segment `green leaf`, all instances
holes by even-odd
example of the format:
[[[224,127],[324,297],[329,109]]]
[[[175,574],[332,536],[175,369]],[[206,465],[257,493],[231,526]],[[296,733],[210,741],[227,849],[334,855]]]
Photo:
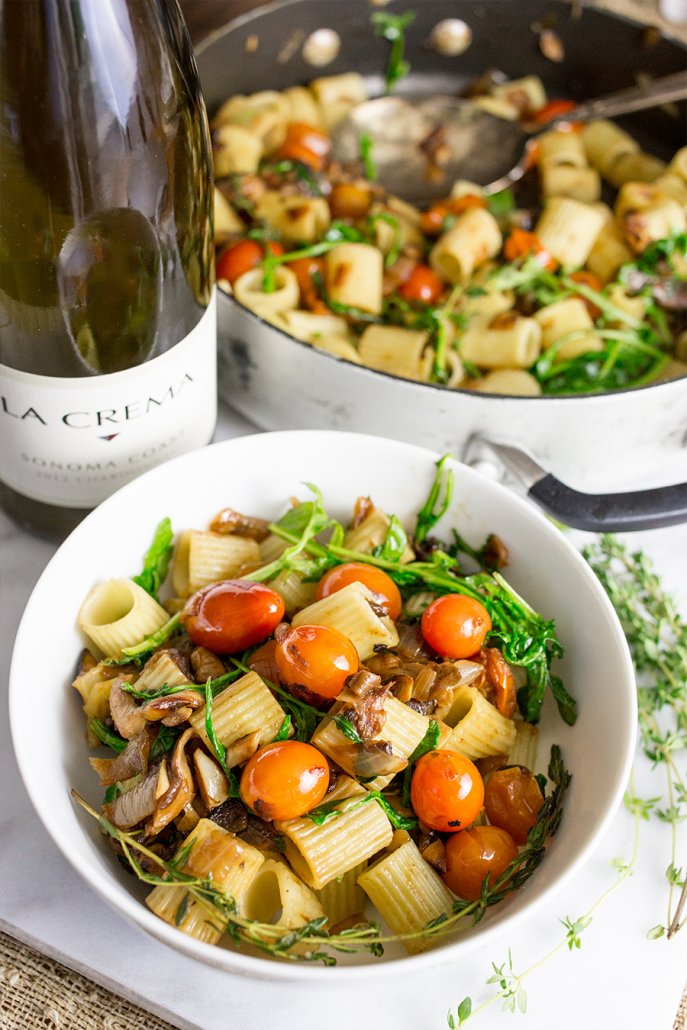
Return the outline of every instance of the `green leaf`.
[[[457,1014],[460,1026],[465,1023],[470,1016],[472,1011],[472,999],[468,996],[462,1000],[457,1009]]]
[[[490,214],[497,219],[503,217],[513,211],[516,207],[515,197],[510,187],[498,192],[490,195],[487,199],[487,208]]]
[[[372,157],[373,147],[373,140],[369,133],[365,132],[359,136],[359,150],[360,158],[363,164],[365,178],[370,181],[374,182],[377,178],[377,170]]]
[[[440,738],[440,730],[438,722],[432,718],[425,734],[408,759],[408,767],[404,770],[401,796],[402,802],[407,807],[410,803],[410,789],[414,765],[423,755],[432,750],[436,749]]]
[[[387,65],[385,76],[385,91],[388,95],[400,80],[407,75],[410,69],[410,63],[404,58],[405,44],[405,30],[415,20],[416,14],[412,11],[399,14],[383,11],[373,12],[371,18],[376,34],[382,37],[391,43],[391,50]]]
[[[89,722],[89,727],[96,737],[104,744],[113,750],[118,753],[122,753],[128,745],[128,741],[115,732],[111,730],[100,720],[96,718],[92,718]]]
[[[176,613],[156,631],[139,643],[122,650],[123,658],[110,664],[125,664],[133,660],[144,661],[147,655],[165,642],[180,625],[181,613]]]
[[[452,470],[446,470],[445,465],[451,456],[446,454],[436,462],[437,472],[426,501],[418,513],[415,530],[413,536],[415,543],[422,543],[449,508],[452,497],[454,485],[454,474]]]
[[[392,514],[390,521],[383,543],[373,550],[373,554],[377,557],[394,562],[399,562],[409,546],[407,535],[402,525],[396,516]]]
[[[173,549],[173,533],[170,519],[166,517],[161,520],[156,529],[150,546],[144,557],[143,569],[140,574],[132,577],[134,581],[158,601],[158,591],[166,577]]]
[[[216,735],[212,717],[213,698],[210,679],[208,679],[205,689],[205,700],[206,704],[205,723],[206,733],[212,750],[227,777],[229,785],[229,797],[239,797],[238,784],[233,770],[226,765],[226,748]]]
[[[287,713],[276,735],[273,739],[273,742],[282,741],[288,739],[289,733],[292,723],[291,715]]]
[[[335,715],[334,722],[338,730],[347,738],[357,744],[363,744],[363,739],[350,721],[344,715]]]
[[[172,749],[180,733],[178,729],[161,725],[157,736],[151,747],[150,756],[151,761],[155,760]]]

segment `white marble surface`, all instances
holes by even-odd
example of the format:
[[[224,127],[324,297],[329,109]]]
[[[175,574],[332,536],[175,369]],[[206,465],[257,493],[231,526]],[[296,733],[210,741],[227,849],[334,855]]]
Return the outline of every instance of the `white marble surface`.
[[[476,1003],[489,995],[484,983],[492,961],[503,962],[511,946],[516,972],[531,966],[562,939],[561,917],[580,917],[615,878],[609,862],[615,857],[630,855],[634,822],[624,810],[619,812],[590,862],[558,895],[548,911],[489,949],[477,947],[460,964],[397,980],[383,978],[363,992],[349,985],[340,989],[251,981],[203,967],[163,946],[123,920],[94,896],[65,862],[33,813],[17,772],[8,736],[6,691],[11,645],[27,597],[55,547],[18,530],[0,513],[0,783],[0,927],[184,1028],[207,1030],[275,1030],[298,1025],[299,1030],[349,1030],[352,1025],[388,1030],[446,1030],[446,1012],[469,993]],[[665,919],[665,868],[668,863],[668,831],[661,823],[641,826],[639,858],[634,876],[611,894],[595,914],[578,953],[563,949],[525,980],[529,1000],[527,1014],[517,1022],[529,1030],[667,1030],[671,1028],[687,973],[687,930],[672,942],[646,940],[646,929]],[[687,607],[687,526],[644,534],[640,540],[686,611]],[[645,795],[658,793],[648,762],[640,758],[636,764],[636,790]],[[250,432],[248,422],[223,412],[218,439]],[[509,1016],[499,1014],[499,1002],[468,1025],[487,1028],[508,1025]],[[683,824],[678,864],[687,860],[687,826]]]

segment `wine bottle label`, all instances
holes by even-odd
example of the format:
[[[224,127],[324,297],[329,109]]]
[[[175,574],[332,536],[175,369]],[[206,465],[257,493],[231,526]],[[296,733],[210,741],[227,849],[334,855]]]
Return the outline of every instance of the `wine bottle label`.
[[[215,295],[195,328],[170,350],[146,363],[115,373],[85,378],[64,378],[33,375],[0,365],[0,479],[17,492],[40,502],[70,508],[91,508],[128,481],[165,460],[208,443],[216,425],[216,299]]]

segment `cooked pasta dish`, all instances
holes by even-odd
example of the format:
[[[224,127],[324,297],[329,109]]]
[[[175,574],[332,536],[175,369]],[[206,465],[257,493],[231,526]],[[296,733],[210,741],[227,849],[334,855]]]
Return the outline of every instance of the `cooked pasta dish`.
[[[329,515],[316,488],[272,522],[226,508],[204,529],[186,529],[174,540],[168,519],[160,523],[139,575],[97,583],[82,604],[77,620],[88,641],[74,685],[82,699],[90,746],[108,748],[89,760],[105,794],[99,807],[75,797],[98,820],[123,864],[150,888],[145,902],[160,918],[202,942],[258,950],[273,957],[334,963],[336,954],[367,951],[380,956],[386,945],[399,941],[411,955],[477,922],[488,908],[522,886],[541,860],[560,820],[568,776],[558,747],[552,748],[547,777],[539,774],[537,724],[545,693],[550,690],[565,722],[575,722],[575,703],[550,667],[562,651],[552,624],[513,591],[501,571],[509,560],[505,544],[493,535],[476,549],[454,532],[450,545],[433,532],[451,502],[452,476],[441,460],[435,482],[411,532],[367,497],[357,498],[347,527]],[[161,601],[171,560],[171,594]]]

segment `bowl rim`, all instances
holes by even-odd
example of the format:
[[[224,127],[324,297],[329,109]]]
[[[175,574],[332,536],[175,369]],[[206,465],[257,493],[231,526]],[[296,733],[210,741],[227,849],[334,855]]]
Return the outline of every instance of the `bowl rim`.
[[[59,820],[41,801],[30,766],[28,750],[22,739],[20,710],[26,699],[19,668],[21,656],[31,645],[32,608],[51,579],[52,570],[66,546],[74,547],[84,527],[95,525],[138,489],[141,481],[152,482],[197,461],[199,455],[210,451],[217,458],[226,451],[255,446],[258,439],[267,447],[276,436],[297,447],[298,442],[345,438],[368,454],[373,446],[401,451],[409,458],[436,461],[439,455],[428,448],[373,435],[327,430],[290,430],[273,433],[258,433],[235,437],[173,458],[124,485],[96,508],[67,537],[45,567],[28,600],[15,638],[9,676],[9,717],[11,738],[19,771],[35,812],[62,855],[96,894],[130,922],[176,950],[219,970],[259,979],[320,982],[349,981],[394,974],[403,969],[410,973],[454,961],[459,949],[480,946],[500,937],[526,916],[532,916],[582,870],[614,816],[622,798],[634,755],[637,728],[635,679],[629,649],[616,614],[600,583],[578,550],[537,508],[505,487],[484,477],[469,467],[453,459],[462,476],[480,490],[483,483],[500,492],[536,526],[537,532],[555,540],[565,555],[581,572],[609,617],[608,627],[619,647],[618,690],[622,689],[624,719],[617,719],[618,736],[622,735],[622,759],[604,814],[577,858],[550,883],[541,887],[538,895],[530,900],[525,911],[506,912],[503,917],[474,936],[447,942],[443,947],[379,962],[369,961],[359,965],[324,967],[314,963],[278,962],[197,941],[161,920],[114,878],[102,860],[96,868],[81,867],[61,832]]]

